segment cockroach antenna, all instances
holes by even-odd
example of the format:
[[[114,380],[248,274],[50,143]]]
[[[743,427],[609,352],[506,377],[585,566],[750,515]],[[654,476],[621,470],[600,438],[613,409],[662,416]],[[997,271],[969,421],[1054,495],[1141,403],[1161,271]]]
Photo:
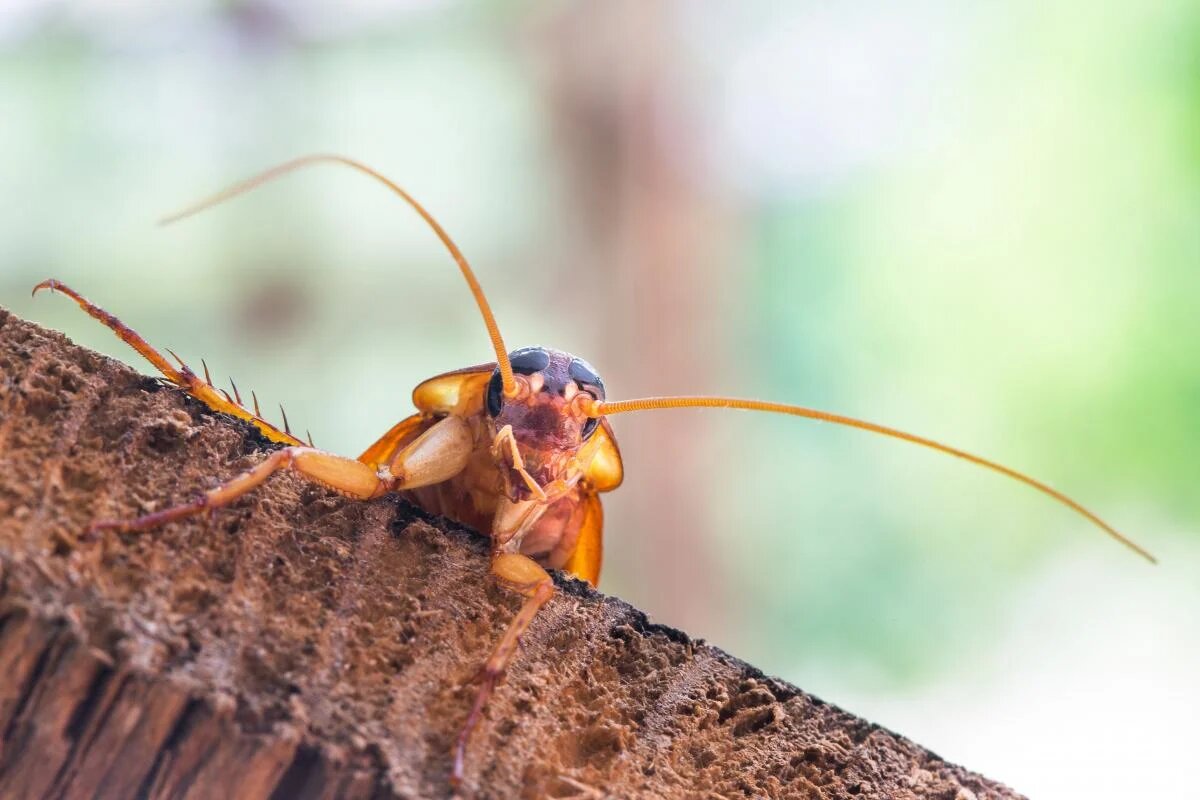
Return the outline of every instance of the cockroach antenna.
[[[589,416],[599,417],[644,410],[686,408],[726,408],[776,413],[807,418],[854,428],[897,439],[928,448],[959,458],[1014,479],[1048,496],[1082,516],[1121,543],[1152,563],[1157,563],[1156,558],[1145,549],[1121,533],[1093,512],[1068,496],[1045,483],[1010,467],[934,440],[882,425],[847,416],[799,406],[764,401],[715,396],[660,396],[621,401],[598,401],[591,404]]]
[[[517,390],[507,351],[496,320],[483,290],[465,256],[442,226],[418,201],[399,185],[367,165],[354,159],[336,154],[312,154],[279,164],[160,219],[159,225],[168,225],[194,215],[299,169],[319,163],[332,163],[347,166],[380,182],[410,205],[422,218],[442,242],[458,266],[476,302],[488,332],[500,372],[502,389],[506,397],[514,397]]]

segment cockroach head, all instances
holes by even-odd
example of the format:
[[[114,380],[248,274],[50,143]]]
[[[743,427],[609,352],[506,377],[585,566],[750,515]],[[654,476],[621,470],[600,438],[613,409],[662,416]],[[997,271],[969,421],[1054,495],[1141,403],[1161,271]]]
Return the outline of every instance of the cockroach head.
[[[538,496],[538,490],[530,485],[549,486],[557,482],[578,480],[579,474],[572,466],[581,447],[597,430],[599,420],[590,414],[596,402],[604,399],[604,386],[596,371],[586,362],[565,352],[542,347],[530,347],[514,351],[509,357],[515,380],[514,392],[504,393],[502,374],[497,368],[490,381],[486,396],[486,410],[493,423],[496,437],[492,451],[505,472],[507,492],[513,500],[525,500]]]
[[[605,400],[604,383],[594,368],[584,360],[565,352],[540,346],[517,349],[508,355],[517,383],[517,390],[513,398],[504,395],[500,370],[494,372],[487,389],[486,405],[489,416],[495,420],[498,428],[511,424],[517,441],[540,447],[549,446],[562,449],[576,449],[594,433],[599,421],[586,413],[590,403]]]

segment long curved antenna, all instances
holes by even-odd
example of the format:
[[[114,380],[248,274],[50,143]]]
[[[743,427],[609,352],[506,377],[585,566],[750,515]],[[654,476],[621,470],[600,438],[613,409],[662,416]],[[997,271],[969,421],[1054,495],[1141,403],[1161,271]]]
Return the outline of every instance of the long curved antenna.
[[[401,187],[372,168],[351,158],[335,154],[313,154],[294,159],[275,166],[162,218],[158,224],[167,225],[191,216],[258,187],[295,170],[318,163],[334,163],[350,167],[380,182],[408,203],[425,221],[445,246],[460,269],[478,306],[495,352],[505,394],[511,397],[515,392],[515,381],[505,345],[485,294],[466,258],[442,226],[419,202]]]
[[[855,428],[898,439],[935,450],[964,460],[999,473],[1032,487],[1083,516],[1118,541],[1152,563],[1157,563],[1156,558],[1143,548],[1122,534],[1094,513],[1073,499],[1044,483],[1016,470],[993,461],[930,439],[885,426],[838,414],[792,405],[755,400],[705,396],[663,396],[613,402],[599,401],[592,404],[589,415],[597,417],[642,410],[681,408],[729,408],[777,413],[813,419]]]

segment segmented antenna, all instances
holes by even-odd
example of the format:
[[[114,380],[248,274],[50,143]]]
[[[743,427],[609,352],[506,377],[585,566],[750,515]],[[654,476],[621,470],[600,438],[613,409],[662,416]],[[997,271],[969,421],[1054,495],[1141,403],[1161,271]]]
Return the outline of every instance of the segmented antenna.
[[[260,186],[295,170],[318,163],[333,163],[347,166],[378,181],[404,200],[420,215],[441,241],[457,264],[479,308],[496,356],[505,396],[515,396],[516,386],[506,348],[486,296],[466,258],[442,226],[416,199],[398,185],[372,168],[351,158],[336,154],[313,154],[285,162],[239,182],[194,204],[161,219],[160,224],[166,225],[186,218]]]
[[[621,401],[597,401],[592,404],[589,416],[598,417],[643,410],[679,408],[728,408],[776,413],[808,418],[854,428],[898,439],[938,451],[964,460],[1014,479],[1050,497],[1084,517],[1118,541],[1152,563],[1158,563],[1154,556],[1075,500],[1044,483],[1012,468],[931,439],[889,427],[842,415],[799,406],[763,401],[722,397],[690,396],[664,396]]]

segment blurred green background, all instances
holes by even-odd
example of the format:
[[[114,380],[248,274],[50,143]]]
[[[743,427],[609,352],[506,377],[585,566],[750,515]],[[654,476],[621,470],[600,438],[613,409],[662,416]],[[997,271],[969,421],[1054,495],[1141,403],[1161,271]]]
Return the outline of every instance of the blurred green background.
[[[1011,482],[925,451],[832,426],[732,412],[686,411],[616,417],[628,482],[609,498],[604,589],[813,692],[1034,796],[1152,797],[1177,791],[1178,763],[1190,763],[1200,705],[1200,500],[1194,488],[1200,423],[1200,7],[1193,2],[846,3],[424,2],[152,2],[6,0],[0,11],[0,303],[145,370],[119,342],[61,298],[28,298],[34,282],[58,276],[148,337],[253,389],[326,448],[353,455],[410,409],[409,390],[427,375],[489,359],[488,342],[461,279],[430,233],[394,198],[352,173],[327,167],[295,176],[176,227],[154,228],[156,216],[275,162],[310,151],[341,151],[374,165],[413,191],[446,225],[475,264],[511,347],[541,342],[579,353],[601,369],[614,399],[657,393],[728,393],[815,405],[920,432],[1024,468],[1089,504],[1163,559],[1152,569],[1068,511]]]

